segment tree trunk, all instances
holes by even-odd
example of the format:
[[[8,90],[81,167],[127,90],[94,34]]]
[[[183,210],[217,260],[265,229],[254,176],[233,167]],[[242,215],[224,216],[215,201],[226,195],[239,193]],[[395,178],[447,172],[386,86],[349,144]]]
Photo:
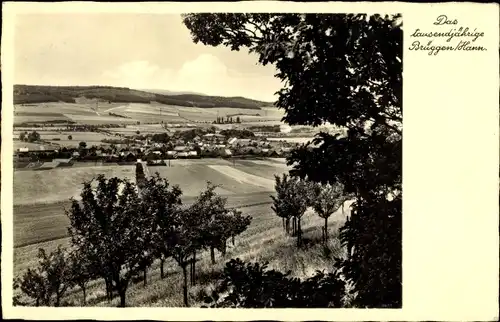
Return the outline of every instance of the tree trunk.
[[[326,245],[328,241],[328,217],[325,217],[325,223],[324,230],[325,238],[324,236],[325,244]]]
[[[235,243],[235,237],[233,234],[232,239],[232,244],[234,247]]]
[[[119,307],[125,307],[126,305],[126,288],[124,287],[119,287],[120,304]]]
[[[195,285],[196,281],[196,251],[194,251],[193,256],[193,264],[192,281],[193,285]]]
[[[301,218],[297,218],[297,223],[296,221],[297,228],[296,226],[297,243],[297,247],[300,247],[301,245],[301,241],[302,235],[301,228],[300,224]]]
[[[160,259],[160,275],[161,279],[163,279],[165,275],[164,274],[164,266],[165,260],[163,256]]]
[[[222,250],[222,256],[225,256],[226,254],[226,249],[227,245],[226,244],[226,240],[223,241]]]
[[[147,267],[145,267],[143,271],[144,282],[144,286],[148,285],[147,284]]]
[[[83,304],[85,307],[86,303],[86,286],[84,285],[79,286],[81,287],[83,294]]]
[[[112,287],[112,283],[109,278],[105,278],[106,288],[106,295],[109,303],[110,302],[111,302],[113,296]]]
[[[36,307],[39,307],[40,302],[40,298],[37,298],[36,301]]]
[[[342,203],[342,213],[344,216],[344,203]]]
[[[183,294],[184,304],[187,308],[189,306],[188,301],[188,288],[187,277],[187,273],[186,264],[183,264],[182,267],[184,277]]]
[[[212,264],[215,264],[216,263],[215,258],[215,254],[214,247],[211,247],[210,249],[210,253]]]
[[[286,220],[286,234],[289,235],[290,235],[290,218],[287,217]]]
[[[285,223],[285,219],[286,218],[282,217],[282,223],[284,231],[286,231]]]
[[[56,294],[56,300],[55,307],[59,307],[60,305],[60,295],[57,291]]]

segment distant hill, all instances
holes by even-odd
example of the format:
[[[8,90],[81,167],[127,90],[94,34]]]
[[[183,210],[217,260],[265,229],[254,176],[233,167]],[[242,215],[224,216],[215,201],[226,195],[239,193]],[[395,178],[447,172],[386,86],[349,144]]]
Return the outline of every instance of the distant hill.
[[[65,102],[74,103],[77,98],[97,99],[104,101],[124,103],[146,103],[157,102],[162,104],[184,106],[205,108],[224,107],[248,109],[258,109],[265,107],[274,106],[269,102],[265,102],[239,97],[226,97],[210,96],[199,94],[180,94],[176,95],[156,93],[142,90],[136,90],[124,87],[98,86],[53,86],[31,85],[14,85],[14,104],[40,103],[49,102]]]
[[[198,95],[207,96],[206,94],[202,93],[186,91],[174,91],[158,89],[147,89],[137,88],[137,90],[139,90],[152,93],[163,95],[173,96],[178,95],[187,95],[185,94],[194,95]]]

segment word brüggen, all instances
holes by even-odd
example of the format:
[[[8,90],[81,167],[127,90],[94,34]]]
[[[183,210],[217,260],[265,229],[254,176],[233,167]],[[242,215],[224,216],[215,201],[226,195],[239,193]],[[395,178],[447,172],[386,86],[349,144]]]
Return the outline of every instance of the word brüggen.
[[[470,45],[472,41],[465,41],[461,40],[456,46],[448,45],[435,45],[430,41],[425,45],[421,44],[420,41],[414,41],[408,50],[415,50],[428,51],[428,55],[437,55],[441,51],[486,51],[486,48],[479,46],[474,46]]]

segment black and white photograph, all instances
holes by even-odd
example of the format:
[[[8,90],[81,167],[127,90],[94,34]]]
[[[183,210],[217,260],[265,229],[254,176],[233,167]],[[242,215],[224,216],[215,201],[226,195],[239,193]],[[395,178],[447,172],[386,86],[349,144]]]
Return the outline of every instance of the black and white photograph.
[[[403,17],[401,13],[266,13],[232,12],[138,13],[61,13],[18,14],[15,18],[13,52],[13,305],[19,307],[314,308],[402,308],[402,171]]]

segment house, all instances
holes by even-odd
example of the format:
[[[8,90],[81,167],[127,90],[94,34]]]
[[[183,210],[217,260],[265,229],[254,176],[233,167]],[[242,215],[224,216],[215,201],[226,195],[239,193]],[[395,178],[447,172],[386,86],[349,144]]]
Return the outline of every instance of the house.
[[[228,149],[224,149],[222,154],[224,155],[222,156],[232,156],[232,152]]]
[[[183,158],[187,158],[189,156],[188,152],[179,152],[177,155],[178,157]]]
[[[192,157],[196,157],[198,155],[197,151],[189,151],[188,154],[188,156]]]
[[[235,144],[238,140],[238,139],[234,137],[228,140],[228,144],[232,145]]]
[[[29,152],[29,148],[25,147],[21,148],[20,149],[19,147],[18,152]]]
[[[76,151],[75,150],[72,154],[72,157],[79,157],[80,155],[80,153]]]
[[[178,153],[175,151],[167,151],[167,155],[170,156],[174,156]]]

